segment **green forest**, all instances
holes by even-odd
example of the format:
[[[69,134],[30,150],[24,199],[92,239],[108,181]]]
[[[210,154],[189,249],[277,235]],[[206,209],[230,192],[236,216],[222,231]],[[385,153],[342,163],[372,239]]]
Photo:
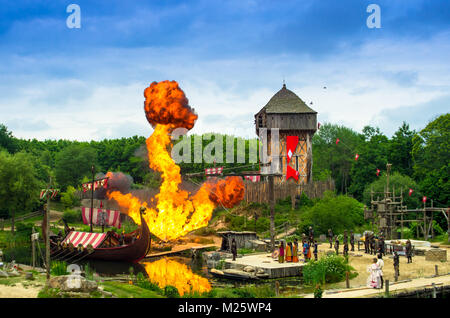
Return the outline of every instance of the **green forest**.
[[[347,127],[329,123],[323,124],[313,137],[313,180],[325,180],[331,178],[335,181],[336,194],[348,196],[366,205],[370,205],[370,189],[382,191],[385,184],[387,163],[392,164],[390,184],[395,186],[396,192],[403,191],[408,208],[422,207],[422,197],[426,196],[436,207],[447,207],[450,194],[450,184],[448,180],[450,173],[450,114],[446,113],[432,120],[420,131],[411,130],[405,121],[391,137],[386,136],[378,127],[365,126],[361,133]],[[34,139],[17,139],[7,126],[0,123],[0,218],[5,218],[36,210],[44,203],[39,200],[39,191],[46,187],[51,175],[54,186],[60,188],[61,193],[55,200],[63,200],[66,194],[81,188],[82,182],[86,182],[91,175],[91,166],[95,165],[97,172],[118,171],[126,173],[132,176],[135,188],[150,187],[158,187],[160,176],[148,168],[145,144],[146,137],[141,136],[85,142],[52,139],[41,141]],[[249,164],[248,148],[257,143],[256,139],[245,140],[246,152],[245,162],[232,164],[224,163],[219,165],[236,172],[241,171],[258,170],[258,164]],[[203,172],[211,163],[180,163],[182,173]],[[226,138],[234,138],[235,148],[240,138],[232,136],[220,135],[225,143]],[[203,135],[203,149],[211,142],[210,137]],[[442,217],[437,220],[442,228],[446,228],[445,219]],[[408,189],[413,189],[412,195],[408,196]],[[359,157],[355,161],[356,153]]]

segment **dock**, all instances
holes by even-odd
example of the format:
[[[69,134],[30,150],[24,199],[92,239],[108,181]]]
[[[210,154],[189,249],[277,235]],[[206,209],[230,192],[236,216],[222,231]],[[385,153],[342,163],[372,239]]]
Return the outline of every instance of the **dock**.
[[[213,247],[219,247],[215,244],[209,244],[205,245],[192,243],[190,244],[182,245],[178,245],[173,247],[172,250],[154,253],[150,253],[143,259],[154,258],[159,257],[176,255],[184,252],[193,250],[196,251]]]
[[[277,278],[299,276],[301,273],[302,267],[306,264],[301,260],[297,263],[288,262],[290,263],[279,263],[277,258],[276,260],[272,258],[270,253],[263,253],[259,254],[254,254],[240,257],[233,261],[230,259],[225,259],[225,269],[234,269],[242,271],[247,267],[252,267],[254,271],[267,274],[267,278]]]

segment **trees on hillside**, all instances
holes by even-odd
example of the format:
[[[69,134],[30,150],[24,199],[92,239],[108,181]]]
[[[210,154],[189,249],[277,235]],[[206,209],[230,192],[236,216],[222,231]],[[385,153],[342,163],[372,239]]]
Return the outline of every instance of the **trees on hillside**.
[[[434,199],[436,203],[441,206],[447,206],[450,198],[450,185],[449,181],[450,169],[450,113],[447,113],[430,122],[427,126],[413,137],[413,143],[412,152],[414,175],[419,182],[422,193],[427,196]]]
[[[15,138],[13,137],[12,132],[8,131],[7,127],[5,125],[1,124],[0,125],[0,151],[2,148],[4,149],[10,153],[14,153],[17,151],[18,147],[17,143]]]
[[[369,126],[363,127],[364,138],[364,142],[359,143],[356,149],[356,153],[359,154],[358,160],[355,160],[351,170],[351,176],[352,182],[349,188],[349,193],[359,200],[362,200],[364,189],[366,185],[374,181],[377,177],[376,173],[377,169],[383,170],[387,163],[388,138],[380,132],[379,128],[374,128]]]
[[[413,138],[415,134],[415,130],[410,130],[409,125],[405,122],[403,122],[402,126],[395,132],[389,143],[387,156],[390,164],[391,162],[394,171],[399,171],[402,175],[413,176],[413,167],[412,152]]]
[[[313,178],[317,180],[326,178],[328,174],[335,180],[336,188],[340,193],[346,193],[352,181],[350,177],[350,173],[353,163],[355,155],[353,151],[363,140],[361,135],[349,128],[342,126],[327,123],[321,126],[320,130],[313,136]],[[338,138],[341,142],[335,143]]]
[[[55,172],[56,180],[62,190],[66,190],[69,185],[76,186],[80,184],[84,176],[91,176],[91,167],[94,163],[96,166],[96,171],[101,171],[99,166],[96,165],[97,162],[97,154],[94,148],[87,145],[83,145],[72,145],[59,152],[56,156],[56,161]]]
[[[14,234],[14,218],[17,211],[28,210],[39,201],[39,193],[42,186],[43,186],[36,176],[35,168],[33,163],[34,159],[31,155],[24,152],[20,152],[12,155],[4,151],[0,153],[0,209],[8,211],[8,215],[12,218],[12,231]]]
[[[331,192],[326,192],[323,199],[319,200],[315,205],[307,209],[305,213],[302,216],[303,231],[306,231],[307,227],[311,225],[315,229],[316,233],[327,233],[328,229],[331,227],[334,233],[341,233],[345,230],[352,230],[356,227],[362,225],[364,222],[363,204],[352,198],[345,195],[336,195]]]

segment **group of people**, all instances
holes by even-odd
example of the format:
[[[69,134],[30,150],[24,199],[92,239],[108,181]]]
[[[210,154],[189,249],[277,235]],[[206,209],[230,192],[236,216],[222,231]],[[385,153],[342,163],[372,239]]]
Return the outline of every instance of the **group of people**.
[[[297,238],[294,238],[294,242],[287,242],[285,245],[284,240],[280,242],[278,254],[278,259],[279,263],[284,263],[284,261],[289,262],[298,262],[299,260],[298,256],[299,246]],[[313,253],[315,260],[319,259],[318,258],[318,245],[314,238],[314,230],[310,226],[308,236],[303,233],[302,242],[302,253],[304,257],[305,262],[310,260]]]
[[[346,230],[344,231],[343,240],[343,254],[344,256],[348,256],[349,246],[348,242],[351,246],[351,251],[354,251],[355,239],[353,231],[350,231],[350,239]],[[330,229],[328,229],[328,235],[327,233],[329,244],[330,242],[330,248],[333,248],[333,239],[334,241],[334,248],[336,252],[337,255],[339,255],[339,248],[340,242],[338,236],[333,234],[333,231]]]
[[[365,253],[367,254],[374,255],[379,254],[381,253],[384,257],[386,254],[384,237],[382,233],[380,237],[376,237],[373,233],[366,232],[364,236],[364,241]]]

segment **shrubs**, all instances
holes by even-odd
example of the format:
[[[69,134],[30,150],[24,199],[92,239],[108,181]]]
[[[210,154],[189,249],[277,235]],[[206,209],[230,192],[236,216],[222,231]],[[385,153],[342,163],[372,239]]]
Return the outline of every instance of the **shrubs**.
[[[68,274],[67,271],[67,263],[63,261],[51,261],[51,270],[50,268],[51,275],[56,276],[60,276]]]
[[[78,223],[82,222],[82,216],[81,211],[77,210],[66,209],[63,214],[63,218],[69,223]]]
[[[163,294],[167,297],[170,298],[179,298],[180,296],[180,295],[177,289],[173,286],[168,285],[166,286],[165,286]]]
[[[75,206],[79,206],[81,202],[80,198],[76,196],[76,189],[72,186],[68,186],[67,190],[66,191],[61,193],[61,199],[60,199],[63,204],[65,208],[71,208]]]
[[[363,224],[364,222],[363,204],[359,202],[355,199],[344,195],[340,195],[336,196],[333,192],[326,192],[323,199],[319,200],[315,205],[307,209],[307,210],[302,216],[301,230],[305,231],[308,226],[313,226],[316,233],[327,233],[328,228],[332,228],[334,233],[340,233],[346,230],[352,229]]]
[[[322,258],[317,261],[313,260],[309,261],[303,268],[303,276],[305,283],[313,285],[315,284],[334,283],[339,282],[345,280],[347,270],[350,274],[350,278],[354,278],[358,275],[355,271],[353,267],[350,266],[345,258],[341,256],[333,255],[329,255]]]

